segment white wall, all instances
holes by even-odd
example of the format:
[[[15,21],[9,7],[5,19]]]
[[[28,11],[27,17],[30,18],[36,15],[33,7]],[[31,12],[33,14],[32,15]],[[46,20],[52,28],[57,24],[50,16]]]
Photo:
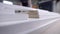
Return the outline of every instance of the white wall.
[[[28,3],[31,8],[32,6],[32,0],[29,0]]]
[[[54,4],[53,7],[53,11],[57,13],[60,13],[60,0],[56,5],[56,1],[54,1],[53,4]]]
[[[53,1],[53,12],[56,12],[56,1]]]
[[[56,12],[60,13],[60,0],[57,4],[57,11]]]

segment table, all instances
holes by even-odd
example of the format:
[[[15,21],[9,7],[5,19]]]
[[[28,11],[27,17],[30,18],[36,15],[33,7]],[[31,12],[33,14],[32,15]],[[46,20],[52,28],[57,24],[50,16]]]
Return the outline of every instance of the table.
[[[32,32],[32,31],[36,30],[46,25],[45,24],[48,25],[47,23],[50,22],[50,21],[58,18],[60,18],[60,14],[54,13],[53,12],[50,12],[45,10],[41,10],[41,9],[34,9],[35,8],[23,7],[23,6],[17,6],[21,8],[20,10],[22,9],[24,11],[24,10],[38,10],[39,16],[41,17],[39,19],[29,19],[28,17],[27,19],[23,19],[22,20],[20,19],[21,15],[27,15],[27,14],[21,13],[21,15],[20,14],[0,14],[0,34],[26,34]],[[25,16],[22,16],[22,18]],[[4,20],[4,19],[7,19],[7,20]],[[1,21],[2,18],[2,21]],[[6,21],[9,20],[9,21]],[[17,17],[16,16],[17,16]],[[7,18],[8,18],[8,19]],[[10,18],[10,19],[9,19]],[[12,19],[11,18],[12,18]],[[49,24],[50,24],[50,23]]]

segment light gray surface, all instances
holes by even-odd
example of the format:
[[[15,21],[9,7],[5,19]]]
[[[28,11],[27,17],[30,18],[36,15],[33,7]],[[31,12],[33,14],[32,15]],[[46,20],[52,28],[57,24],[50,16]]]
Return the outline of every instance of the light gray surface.
[[[16,21],[20,20],[18,21],[27,20],[28,16],[27,14],[13,14],[9,15],[11,14],[6,15],[0,14],[0,23],[3,22],[8,22],[12,21]]]
[[[59,30],[60,26],[60,18],[56,18],[58,19],[55,19],[47,23],[52,23],[50,24],[49,24],[43,27],[36,30],[29,33],[27,34],[60,34],[60,28]]]
[[[41,20],[35,21],[31,21],[24,23],[20,23],[12,25],[2,26],[0,26],[0,34],[16,34],[25,33],[23,34],[36,30],[34,29],[38,29],[42,26],[40,25],[43,25],[47,23],[52,20],[54,19],[48,19],[46,20]]]
[[[53,26],[49,25],[51,26],[42,33],[43,34],[60,34],[60,18],[57,20],[52,22],[55,23],[51,25]]]

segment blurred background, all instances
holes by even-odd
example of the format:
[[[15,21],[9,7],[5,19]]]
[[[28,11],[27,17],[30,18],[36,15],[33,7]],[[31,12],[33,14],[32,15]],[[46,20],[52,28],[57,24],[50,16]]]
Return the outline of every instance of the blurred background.
[[[29,7],[39,9],[47,10],[51,12],[53,12],[60,13],[60,7],[59,9],[60,5],[60,0],[0,0],[0,2],[11,5],[17,5]]]
[[[41,34],[41,31],[43,34],[46,34],[42,32],[45,32],[45,29],[48,34],[52,33],[52,34],[58,34],[59,33],[60,34],[60,28],[59,27],[60,27],[60,0],[0,0],[0,34],[21,34],[22,33],[23,34],[29,33],[29,34],[38,34],[38,33]],[[56,21],[58,21],[56,22]],[[48,29],[50,29],[48,30]],[[35,9],[34,8],[35,8]],[[35,11],[35,12],[34,12]],[[30,18],[31,18],[31,19]],[[56,20],[57,19],[57,20]],[[47,30],[46,29],[47,29]]]

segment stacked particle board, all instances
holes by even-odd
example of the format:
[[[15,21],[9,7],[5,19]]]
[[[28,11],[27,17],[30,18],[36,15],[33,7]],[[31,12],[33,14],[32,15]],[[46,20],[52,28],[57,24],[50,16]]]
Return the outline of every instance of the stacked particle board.
[[[39,15],[37,10],[31,10],[28,12],[29,18],[39,18]]]

